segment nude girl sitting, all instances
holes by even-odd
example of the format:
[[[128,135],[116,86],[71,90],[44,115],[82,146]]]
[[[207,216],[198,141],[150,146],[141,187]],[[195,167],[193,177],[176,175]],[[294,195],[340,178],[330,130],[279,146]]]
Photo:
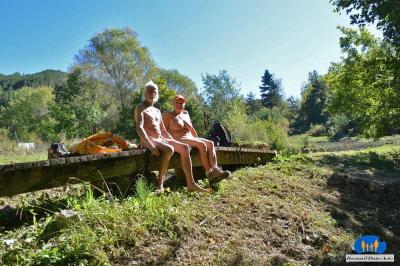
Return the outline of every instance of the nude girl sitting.
[[[158,190],[162,190],[166,172],[167,172],[170,159],[175,151],[180,154],[182,168],[185,174],[187,183],[187,190],[190,191],[206,192],[210,191],[201,187],[194,181],[192,170],[192,164],[190,156],[190,147],[173,139],[171,135],[166,130],[162,120],[160,110],[153,106],[158,99],[158,86],[150,80],[145,86],[143,92],[143,102],[136,107],[135,112],[136,129],[141,141],[142,146],[149,149],[152,155],[159,157],[161,156],[161,160],[157,183]]]
[[[217,158],[213,142],[203,138],[199,138],[197,133],[193,126],[188,112],[184,110],[185,104],[185,98],[181,95],[177,95],[173,101],[173,111],[163,113],[163,120],[167,131],[171,134],[173,138],[192,147],[198,149],[201,162],[207,177],[211,181],[218,181],[229,176],[230,175],[229,171],[223,171],[217,164]]]

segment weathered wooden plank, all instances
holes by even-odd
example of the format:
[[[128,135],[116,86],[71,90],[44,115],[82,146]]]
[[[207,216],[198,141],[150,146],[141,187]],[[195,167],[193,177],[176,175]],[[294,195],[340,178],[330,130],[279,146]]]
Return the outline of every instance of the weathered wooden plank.
[[[47,167],[39,167],[23,169],[19,169],[0,173],[0,196],[11,195],[32,191],[66,185],[66,184],[87,181],[91,182],[102,179],[99,173],[106,179],[134,173],[139,173],[144,172],[145,168],[144,159],[144,155],[140,155],[133,157],[124,157],[83,162],[60,165],[56,164],[51,164]]]
[[[0,196],[11,196],[17,194],[67,185],[68,184],[86,181],[91,182],[99,181],[102,177],[106,179],[122,176],[133,175],[158,170],[159,164],[159,160],[155,157],[150,155],[147,150],[140,150],[124,151],[113,154],[80,156],[67,158],[53,159],[46,161],[42,161],[4,165],[0,166]],[[248,149],[221,147],[216,147],[219,165],[242,165],[263,164],[272,159],[276,154],[272,151],[253,149]],[[180,169],[180,157],[176,153],[171,159],[169,169]],[[195,149],[191,153],[192,163],[194,167],[201,166],[200,159]]]

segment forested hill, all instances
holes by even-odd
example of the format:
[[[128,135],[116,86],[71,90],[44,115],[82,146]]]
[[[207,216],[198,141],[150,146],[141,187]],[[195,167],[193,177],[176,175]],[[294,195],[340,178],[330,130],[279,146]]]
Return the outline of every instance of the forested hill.
[[[59,70],[52,70],[48,69],[50,70],[45,70],[37,73],[31,74],[24,74],[16,73],[9,75],[0,74],[0,90],[8,91],[12,90],[16,90],[21,88],[25,86],[33,87],[44,86],[46,85],[51,86],[55,86],[61,84],[67,78],[67,73]]]

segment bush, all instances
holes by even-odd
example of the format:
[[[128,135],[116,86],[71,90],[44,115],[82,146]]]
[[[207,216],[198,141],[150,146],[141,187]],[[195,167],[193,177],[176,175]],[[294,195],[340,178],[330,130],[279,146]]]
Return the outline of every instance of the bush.
[[[18,147],[18,142],[9,137],[11,136],[10,131],[11,130],[9,130],[5,128],[0,128],[0,155],[4,155],[21,154],[25,155],[27,154],[31,154],[37,151],[45,151],[48,147],[48,143],[44,142],[43,141],[37,134],[33,132],[27,134],[26,139],[27,142],[31,142],[35,144],[35,148],[34,150],[26,149]]]
[[[349,136],[355,136],[359,134],[359,128],[356,122],[352,120],[349,119],[346,115],[342,114],[340,115],[336,115],[331,118],[328,122],[328,134],[331,140],[338,140],[344,137]]]
[[[9,138],[9,130],[4,128],[0,128],[0,154],[3,153],[3,154],[7,153],[14,152],[17,150],[17,143]]]
[[[227,115],[224,122],[230,131],[235,141],[241,143],[253,144],[266,143],[270,145],[272,149],[282,150],[286,147],[288,142],[287,135],[287,131],[285,127],[286,123],[285,121],[275,121],[271,118],[264,120],[246,115],[245,108],[238,102]]]
[[[322,124],[311,124],[311,126],[307,133],[308,134],[315,137],[323,136],[327,134],[327,128]]]

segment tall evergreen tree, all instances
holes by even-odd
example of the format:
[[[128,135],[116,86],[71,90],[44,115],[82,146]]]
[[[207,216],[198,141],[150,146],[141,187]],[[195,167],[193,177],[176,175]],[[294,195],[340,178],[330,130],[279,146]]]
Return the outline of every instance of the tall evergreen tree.
[[[288,118],[290,122],[294,121],[296,117],[298,114],[300,107],[300,103],[299,99],[294,97],[295,96],[291,96],[285,101],[287,102],[288,112]]]
[[[254,113],[254,108],[256,100],[255,95],[254,93],[250,92],[249,92],[246,97],[246,103],[248,107],[249,111],[250,114]]]
[[[264,106],[268,108],[273,108],[271,107],[279,106],[282,102],[282,98],[283,98],[281,93],[280,82],[274,79],[273,75],[267,70],[265,70],[264,75],[263,75],[261,80],[262,84],[259,88],[260,88],[261,100]]]

